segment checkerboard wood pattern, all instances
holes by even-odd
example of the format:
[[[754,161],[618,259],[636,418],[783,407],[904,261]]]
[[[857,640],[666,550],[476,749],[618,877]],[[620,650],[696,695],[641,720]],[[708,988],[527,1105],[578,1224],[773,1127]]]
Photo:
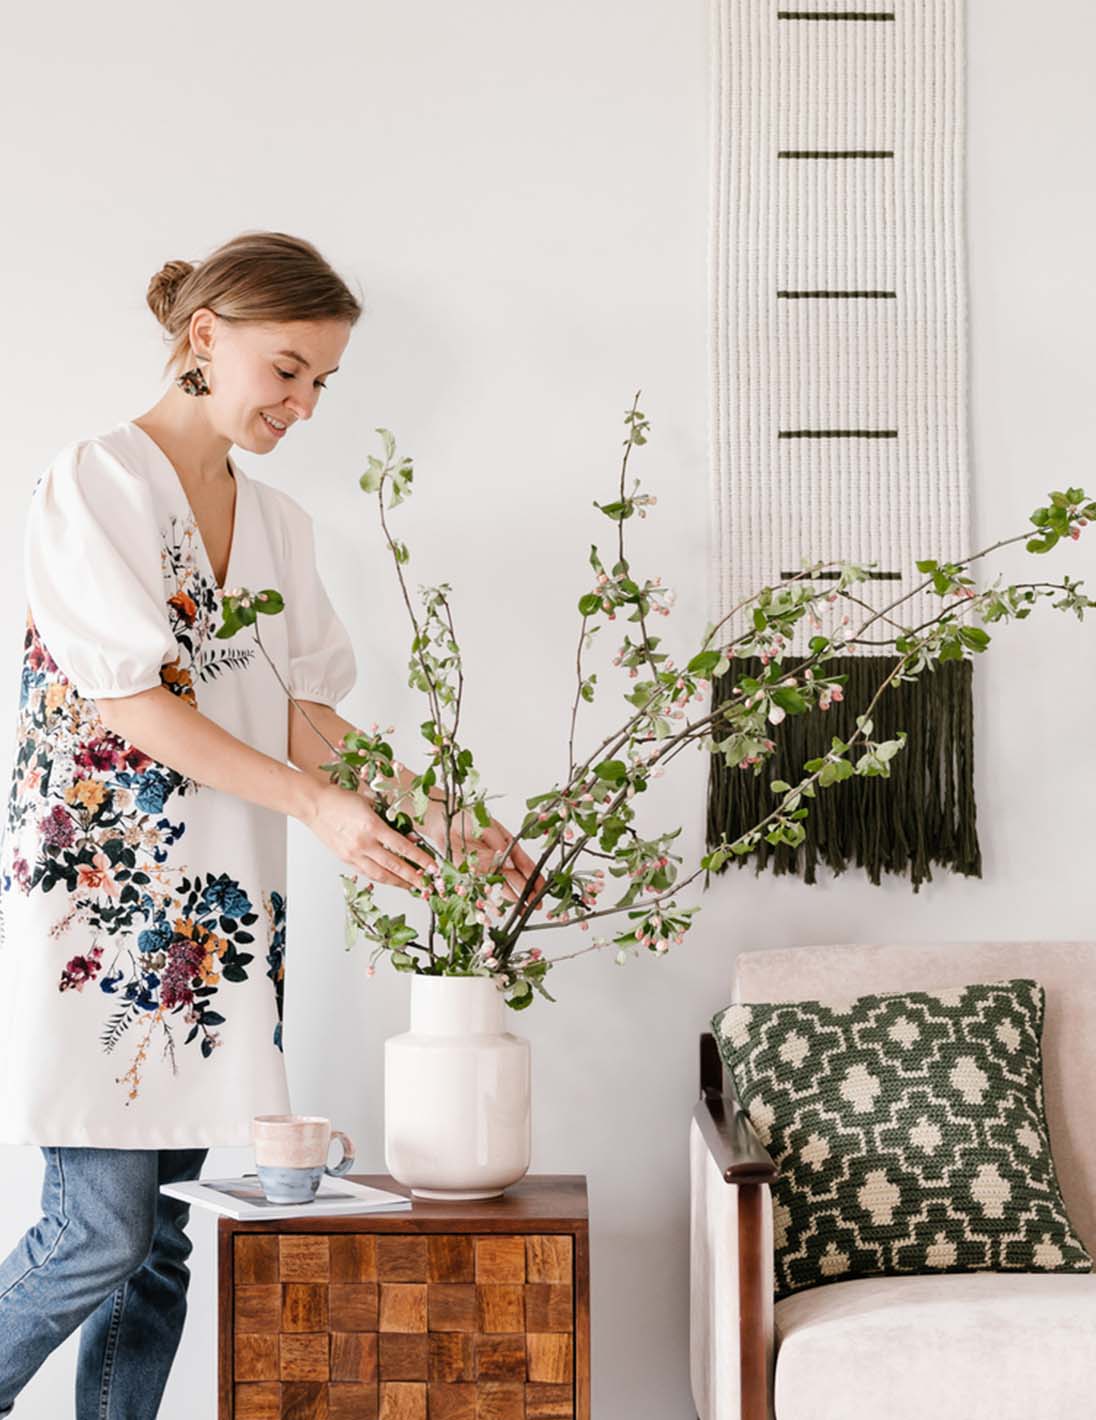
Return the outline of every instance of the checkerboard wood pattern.
[[[520,1225],[497,1232],[503,1220],[487,1216],[484,1230],[477,1230],[477,1208],[503,1200],[461,1204],[460,1231],[414,1199],[412,1213],[322,1219],[303,1232],[297,1220],[273,1220],[257,1233],[230,1219],[231,1305],[221,1307],[230,1334],[223,1343],[222,1420],[475,1420],[586,1420],[576,1396],[581,1389],[588,1408],[588,1285],[583,1288],[583,1327],[577,1327],[576,1266],[585,1267],[585,1226],[581,1233],[523,1229]],[[444,1231],[405,1232],[388,1230],[420,1211]],[[577,1387],[576,1329],[585,1382]]]

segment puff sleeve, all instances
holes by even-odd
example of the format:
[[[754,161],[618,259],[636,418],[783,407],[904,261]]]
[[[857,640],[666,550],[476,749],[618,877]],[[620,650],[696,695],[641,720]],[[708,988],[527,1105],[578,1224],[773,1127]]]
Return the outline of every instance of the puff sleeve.
[[[356,683],[356,658],[348,632],[331,604],[317,566],[312,516],[298,503],[283,492],[280,497],[285,541],[284,556],[284,585],[279,588],[284,596],[289,655],[288,686],[294,697],[335,707]]]
[[[25,581],[29,608],[47,651],[81,696],[95,699],[127,696],[160,684],[160,666],[179,654],[168,615],[162,574],[160,533],[149,486],[103,445],[90,439],[65,446],[38,480],[33,493],[24,536]]]

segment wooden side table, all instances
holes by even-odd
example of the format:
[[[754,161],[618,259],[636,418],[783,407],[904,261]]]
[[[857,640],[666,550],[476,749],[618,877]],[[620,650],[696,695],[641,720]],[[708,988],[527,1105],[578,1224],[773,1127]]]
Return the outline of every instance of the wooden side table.
[[[528,1175],[498,1199],[456,1203],[412,1199],[411,1211],[391,1215],[321,1216],[251,1221],[218,1218],[219,1314],[219,1420],[590,1420],[588,1202],[582,1175]],[[362,1183],[411,1195],[409,1190],[385,1175],[350,1175]]]

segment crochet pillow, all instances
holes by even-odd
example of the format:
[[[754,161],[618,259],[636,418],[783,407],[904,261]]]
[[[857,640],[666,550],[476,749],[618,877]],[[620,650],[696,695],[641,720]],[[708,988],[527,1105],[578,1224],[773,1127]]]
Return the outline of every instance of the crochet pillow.
[[[1045,994],[1037,981],[1020,979],[936,990],[869,995],[846,1001],[730,1005],[711,1019],[716,1040],[751,1122],[781,1172],[772,1189],[777,1300],[808,1287],[865,1276],[969,1271],[1092,1271],[1093,1261],[1068,1219],[1057,1182],[1044,1112],[1041,1049]]]

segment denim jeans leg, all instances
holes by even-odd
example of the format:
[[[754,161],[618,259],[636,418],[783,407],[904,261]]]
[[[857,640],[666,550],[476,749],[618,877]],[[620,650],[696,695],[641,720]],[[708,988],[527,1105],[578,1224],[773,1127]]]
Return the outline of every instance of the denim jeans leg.
[[[76,1420],[152,1420],[157,1415],[185,1322],[190,1271],[186,1264],[193,1246],[185,1231],[191,1208],[186,1202],[158,1193],[158,1184],[198,1178],[208,1152],[207,1148],[151,1151],[158,1155],[154,1232],[147,1257],[86,1320],[81,1328],[76,1380]]]
[[[12,1414],[17,1396],[52,1351],[86,1319],[143,1260],[151,1245],[155,1216],[156,1152],[42,1146],[45,1168],[41,1197],[42,1217],[28,1229],[0,1266],[0,1417]]]

